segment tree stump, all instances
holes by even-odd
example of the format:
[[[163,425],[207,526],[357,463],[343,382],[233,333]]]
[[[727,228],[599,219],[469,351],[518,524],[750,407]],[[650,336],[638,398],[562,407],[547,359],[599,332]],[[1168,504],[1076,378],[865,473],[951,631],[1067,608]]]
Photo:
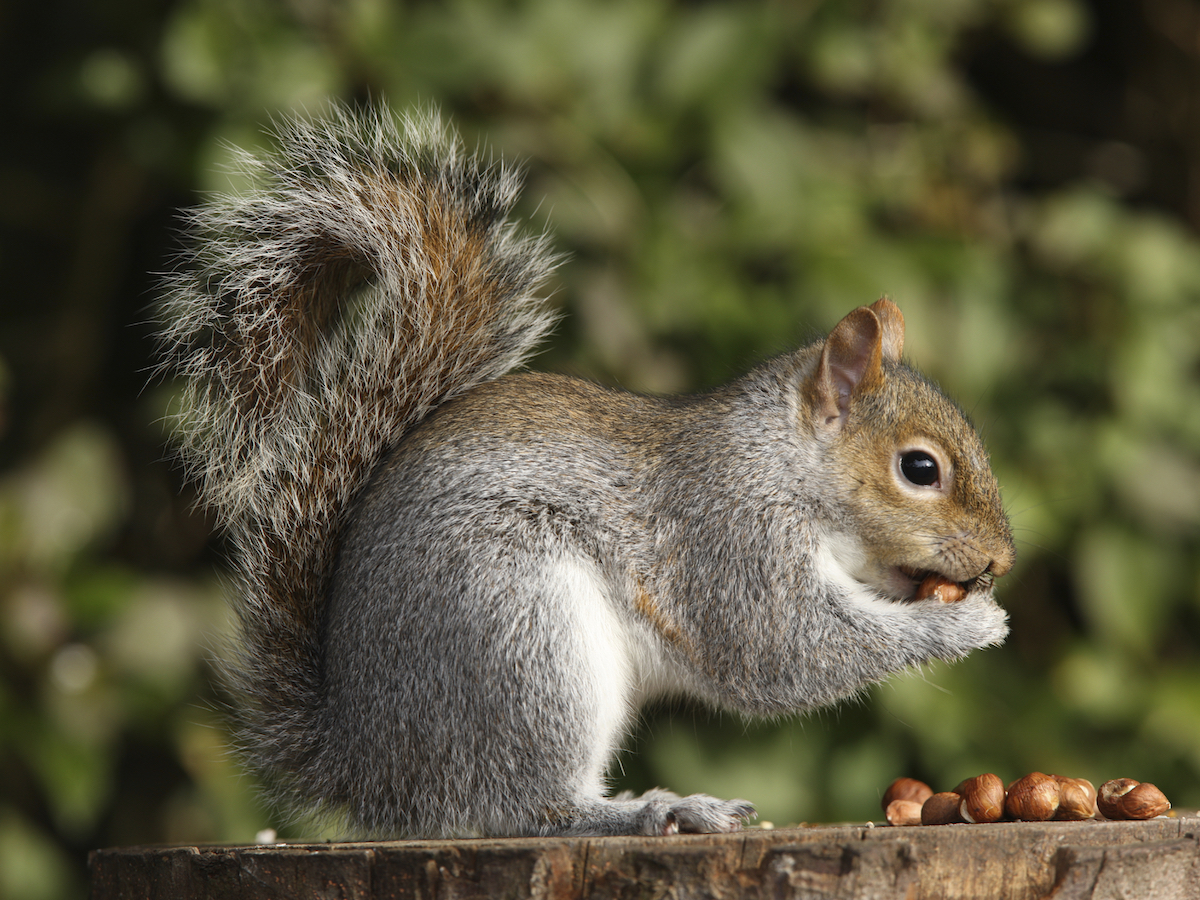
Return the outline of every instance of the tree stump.
[[[1143,900],[1200,900],[1200,816],[1180,816],[1140,822],[1096,821],[900,827],[827,826],[745,831],[737,834],[646,838],[534,838],[235,846],[134,847],[95,851],[90,858],[92,900],[159,898],[174,900],[261,900],[447,898],[890,898],[909,900],[1136,898]]]

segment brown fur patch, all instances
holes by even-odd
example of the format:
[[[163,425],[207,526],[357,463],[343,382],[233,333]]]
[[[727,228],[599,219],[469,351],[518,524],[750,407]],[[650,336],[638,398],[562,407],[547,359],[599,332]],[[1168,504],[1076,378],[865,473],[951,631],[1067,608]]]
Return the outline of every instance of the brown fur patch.
[[[647,619],[658,633],[662,635],[669,643],[691,656],[692,652],[689,643],[680,629],[661,609],[655,599],[645,588],[643,583],[639,578],[634,599],[635,609]]]

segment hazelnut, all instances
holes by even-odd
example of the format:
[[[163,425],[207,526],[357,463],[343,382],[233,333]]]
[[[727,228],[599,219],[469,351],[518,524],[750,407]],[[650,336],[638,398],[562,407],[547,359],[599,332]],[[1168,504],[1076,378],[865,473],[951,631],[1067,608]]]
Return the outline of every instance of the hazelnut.
[[[1078,778],[1073,778],[1056,775],[1052,776],[1059,785],[1060,793],[1060,803],[1054,818],[1061,820],[1081,820],[1093,818],[1097,815],[1097,791],[1089,780]]]
[[[1040,772],[1032,772],[1009,785],[1005,811],[1013,818],[1029,821],[1045,821],[1054,817],[1060,804],[1060,784],[1052,777]]]
[[[1165,796],[1154,784],[1140,783],[1132,779],[1121,778],[1108,781],[1101,785],[1097,793],[1097,801],[1100,812],[1108,819],[1149,819],[1163,814],[1170,809],[1170,804]]]
[[[915,600],[935,599],[944,603],[958,602],[966,596],[967,591],[962,585],[935,573],[925,577],[920,584],[915,595]]]
[[[897,799],[891,801],[886,808],[885,815],[888,822],[894,826],[922,825],[922,803],[908,799]]]
[[[954,791],[961,797],[960,814],[967,823],[988,823],[997,821],[1004,815],[1006,795],[1003,783],[996,774],[986,773],[963,781]]]
[[[893,781],[884,794],[881,802],[881,806],[885,813],[892,801],[901,799],[914,801],[919,805],[924,803],[933,793],[932,789],[925,783],[915,779],[906,777],[900,777]]]
[[[921,825],[939,825],[959,823],[963,821],[960,810],[962,799],[957,793],[951,792],[934,793],[923,804],[921,810]]]

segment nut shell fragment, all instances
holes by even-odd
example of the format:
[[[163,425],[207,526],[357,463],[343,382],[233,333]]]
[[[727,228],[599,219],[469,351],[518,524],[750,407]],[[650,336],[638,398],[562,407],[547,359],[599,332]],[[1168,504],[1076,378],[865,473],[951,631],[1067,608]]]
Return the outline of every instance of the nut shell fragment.
[[[1153,818],[1167,812],[1171,805],[1165,796],[1155,785],[1148,783],[1140,783],[1135,780],[1123,778],[1112,780],[1101,785],[1097,793],[1098,808],[1106,818],[1139,820]]]
[[[915,595],[916,600],[934,599],[944,603],[958,602],[966,596],[967,591],[962,585],[935,573],[927,576],[922,580]]]
[[[909,800],[914,801],[919,805],[924,803],[933,793],[932,789],[924,782],[908,777],[901,777],[894,780],[885,792],[881,802],[881,807],[886,812],[890,804],[896,800]]]
[[[885,815],[888,822],[894,826],[909,826],[922,824],[922,803],[909,799],[897,799],[891,801],[886,808]]]

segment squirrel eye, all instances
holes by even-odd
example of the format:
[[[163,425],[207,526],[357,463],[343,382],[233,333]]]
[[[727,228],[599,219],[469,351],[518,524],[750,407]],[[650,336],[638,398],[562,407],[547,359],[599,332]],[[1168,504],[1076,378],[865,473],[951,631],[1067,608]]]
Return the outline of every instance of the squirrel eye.
[[[940,474],[937,462],[930,454],[919,450],[913,450],[904,453],[900,458],[900,470],[904,477],[914,485],[923,486],[933,486],[940,480]]]

